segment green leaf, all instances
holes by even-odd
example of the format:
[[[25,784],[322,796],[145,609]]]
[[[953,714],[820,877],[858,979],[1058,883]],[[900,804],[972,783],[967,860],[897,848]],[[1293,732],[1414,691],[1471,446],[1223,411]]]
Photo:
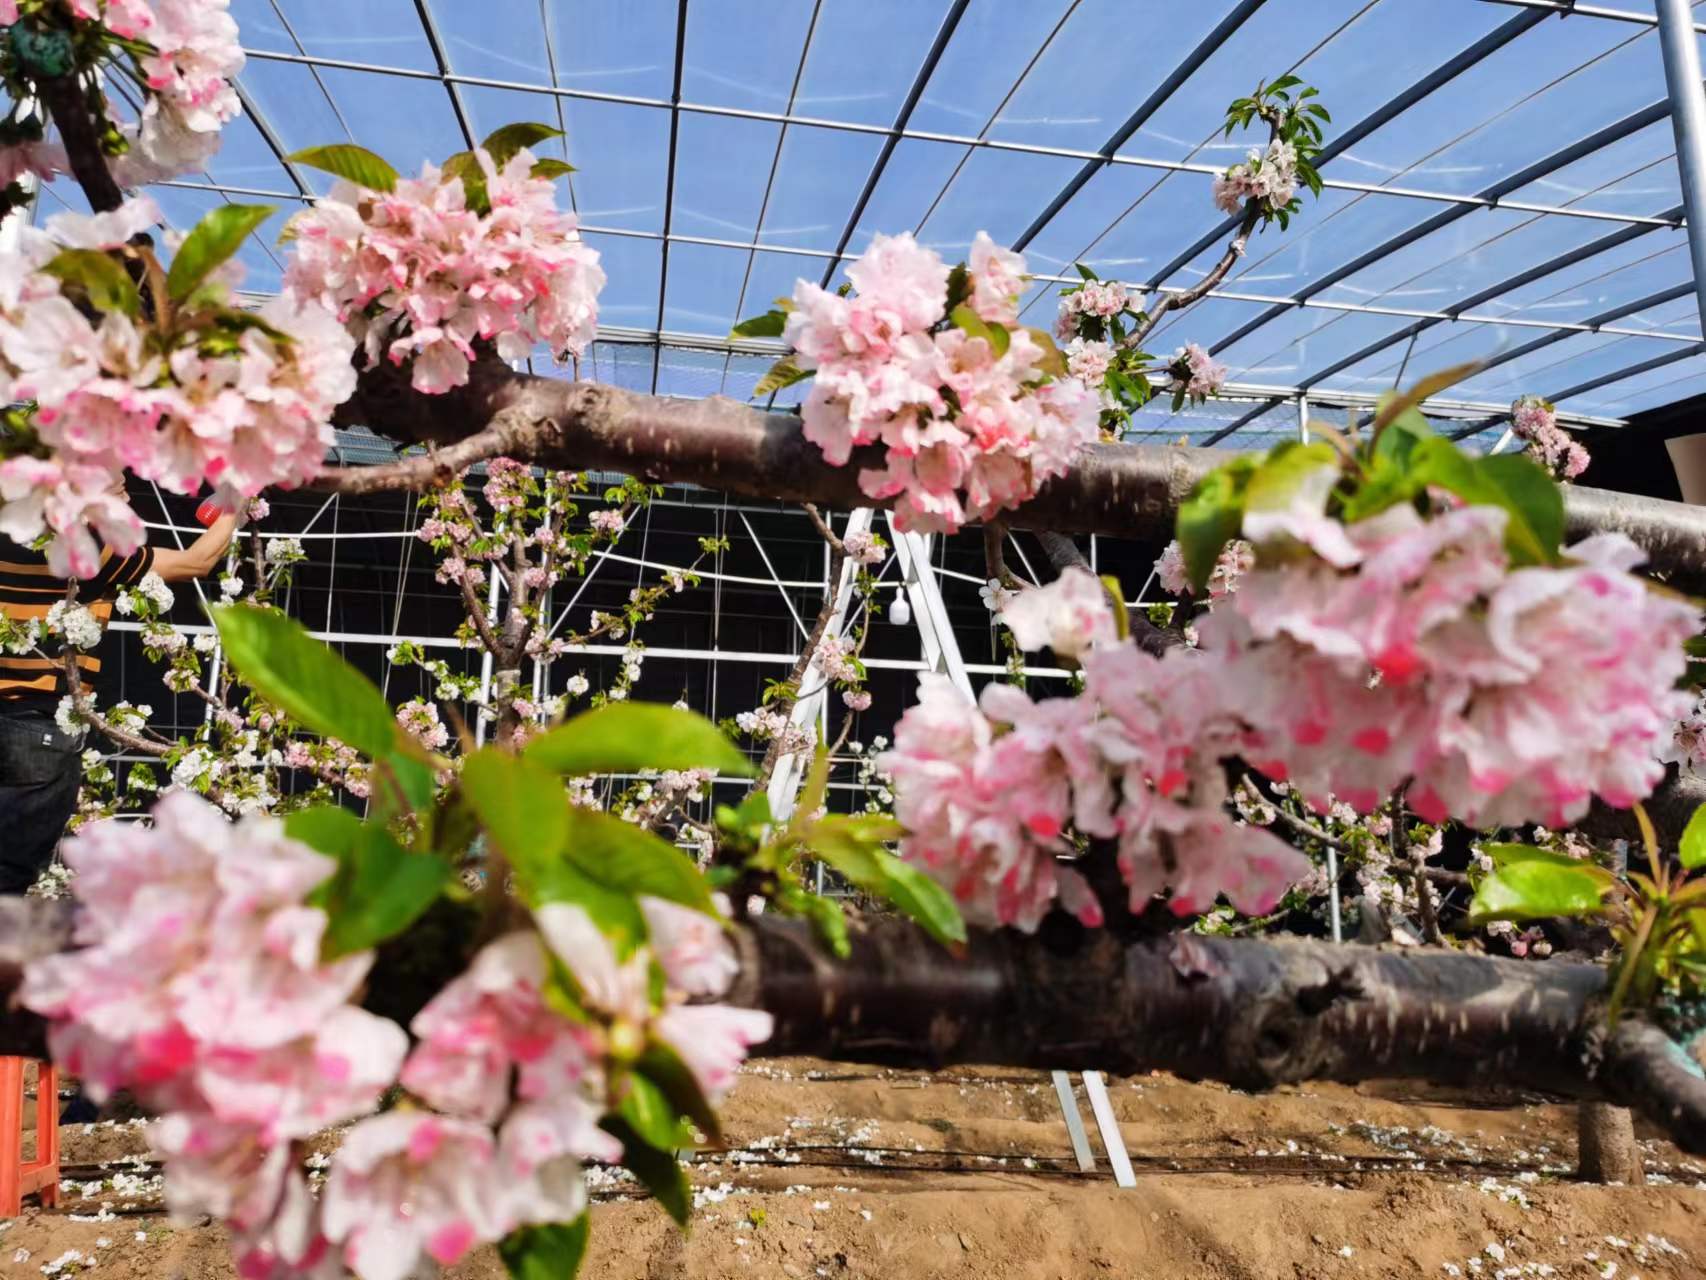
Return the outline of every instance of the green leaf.
[[[381,823],[423,810],[431,804],[436,790],[436,777],[434,767],[400,751],[393,751],[390,755],[375,761],[368,812],[369,819]]]
[[[337,860],[335,874],[317,888],[309,901],[327,912],[328,924],[323,950],[326,959],[366,950],[404,931],[436,900],[452,873],[448,863],[432,855],[412,853],[401,847],[379,823],[363,821],[340,806],[322,806],[296,811],[284,819],[285,834]]]
[[[971,295],[971,283],[967,266],[963,262],[954,265],[950,270],[947,285],[945,310],[951,312]]]
[[[599,811],[568,805],[565,800],[565,833],[561,859],[599,887],[631,898],[647,895],[675,902],[714,916],[718,914],[705,881],[691,857],[668,842],[642,828]],[[553,775],[546,774],[555,784],[560,794],[563,788]]]
[[[756,773],[750,761],[713,722],[696,713],[660,704],[620,701],[585,712],[534,739],[525,749],[524,757],[564,775],[637,772],[646,769],[669,770],[714,769],[726,775],[749,777]]]
[[[721,1143],[720,1121],[715,1109],[703,1093],[693,1072],[674,1049],[661,1041],[651,1043],[635,1065],[636,1071],[642,1073],[667,1099],[675,1114],[690,1119],[713,1145]]]
[[[1289,507],[1303,484],[1323,471],[1337,469],[1338,456],[1333,446],[1324,441],[1307,444],[1291,440],[1277,446],[1257,464],[1245,487],[1243,508],[1246,513],[1280,511]]]
[[[535,179],[553,180],[576,172],[577,168],[562,159],[548,157],[536,160],[530,171],[530,176]]]
[[[1475,461],[1477,469],[1502,496],[1500,504],[1513,513],[1520,513],[1537,540],[1541,553],[1540,563],[1555,563],[1565,530],[1565,512],[1561,489],[1545,469],[1525,452],[1483,456]]]
[[[46,273],[83,290],[92,306],[103,312],[118,312],[134,318],[139,312],[141,303],[140,293],[135,282],[122,264],[107,252],[90,249],[63,249],[42,268]]]
[[[1495,455],[1481,458],[1470,458],[1449,441],[1437,436],[1418,442],[1413,453],[1411,474],[1418,484],[1442,487],[1470,504],[1498,506],[1507,512],[1505,544],[1512,561],[1518,565],[1555,564],[1563,529],[1562,496],[1553,480],[1538,464],[1524,454]]]
[[[755,338],[778,337],[782,336],[789,313],[780,309],[773,309],[769,311],[736,324],[730,331],[731,338]]]
[[[814,752],[813,760],[796,801],[795,813],[803,818],[808,818],[824,806],[830,768],[830,756],[827,744],[820,743]]]
[[[573,1223],[526,1226],[513,1231],[499,1243],[498,1252],[513,1280],[573,1280],[585,1256],[590,1236],[590,1218],[584,1211]]]
[[[501,169],[520,150],[532,147],[543,141],[563,136],[563,132],[548,125],[536,122],[516,122],[501,127],[487,136],[480,145],[491,157],[495,166]]]
[[[444,179],[456,178],[461,182],[466,206],[482,214],[490,212],[490,203],[486,183],[485,173],[473,151],[461,151],[449,157],[440,169]]]
[[[1694,811],[1685,827],[1679,842],[1679,858],[1685,868],[1694,869],[1706,864],[1706,804]]]
[[[961,304],[953,309],[950,315],[951,322],[970,337],[983,339],[989,346],[997,360],[1010,348],[1011,333],[1003,325],[992,325],[983,320],[969,305]]]
[[[965,924],[950,894],[922,871],[883,849],[882,841],[899,837],[903,829],[891,819],[861,815],[850,817],[828,817],[813,825],[804,838],[813,852],[855,886],[885,901],[921,925],[934,939],[945,944],[963,943],[967,938]]]
[[[483,747],[465,760],[460,779],[461,794],[496,847],[525,886],[540,884],[559,863],[569,836],[569,801],[561,779],[542,765],[494,747]]]
[[[761,399],[811,376],[811,371],[801,369],[791,358],[787,357],[775,363],[763,376],[754,388],[751,399]]]
[[[331,144],[305,149],[284,158],[288,161],[301,164],[327,172],[373,191],[390,192],[394,190],[399,177],[397,171],[384,159],[371,151],[353,144]]]
[[[182,301],[218,267],[232,257],[250,235],[276,211],[276,206],[230,204],[214,208],[198,222],[181,244],[171,264],[167,278],[167,292],[174,301]]]
[[[315,733],[335,737],[371,758],[384,758],[399,747],[418,752],[394,720],[392,710],[377,687],[323,642],[312,638],[301,625],[278,611],[249,604],[217,605],[211,612],[226,655],[236,670],[255,691]]]
[[[599,1125],[623,1144],[622,1162],[653,1195],[679,1225],[686,1226],[691,1212],[691,1190],[684,1172],[671,1152],[662,1151],[646,1143],[621,1116],[607,1116]]]
[[[1373,426],[1374,432],[1379,434],[1388,423],[1407,411],[1418,407],[1430,397],[1469,377],[1481,369],[1481,362],[1468,362],[1447,368],[1423,378],[1405,390],[1380,396]]]
[[[1469,913],[1469,923],[1476,925],[1496,920],[1523,920],[1594,915],[1603,909],[1603,898],[1616,882],[1611,873],[1590,862],[1530,846],[1511,844],[1482,845],[1482,851],[1492,857],[1495,867],[1478,882]]]
[[[1073,265],[1075,269],[1085,281],[1095,281],[1099,279],[1097,275],[1091,268],[1080,262],[1075,262]]]
[[[618,1106],[618,1113],[648,1145],[664,1151],[673,1151],[691,1142],[691,1135],[687,1133],[677,1110],[663,1090],[644,1074],[633,1072],[627,1076],[627,1088]]]
[[[1242,528],[1245,490],[1258,462],[1253,458],[1239,458],[1202,478],[1179,507],[1175,529],[1194,590],[1200,594],[1212,573],[1221,550],[1228,541],[1237,537]]]
[[[766,791],[754,788],[742,801],[737,808],[719,804],[714,811],[714,817],[718,827],[735,834],[744,833],[756,835],[762,828],[771,825],[773,818]]]
[[[1065,377],[1069,371],[1065,355],[1060,350],[1052,335],[1047,330],[1030,327],[1026,330],[1044,353],[1038,364],[1041,372],[1053,377]]]
[[[798,901],[792,905],[796,912],[810,921],[824,943],[836,957],[846,959],[851,953],[851,949],[845,912],[836,899],[801,890]]]

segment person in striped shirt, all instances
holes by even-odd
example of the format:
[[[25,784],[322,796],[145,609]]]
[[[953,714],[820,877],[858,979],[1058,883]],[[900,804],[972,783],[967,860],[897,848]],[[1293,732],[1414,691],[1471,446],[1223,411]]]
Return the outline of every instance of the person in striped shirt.
[[[48,864],[74,810],[81,779],[82,735],[66,733],[55,720],[59,703],[68,693],[64,670],[57,660],[0,651],[0,834],[0,894],[23,894]],[[185,549],[142,547],[127,557],[104,548],[97,574],[78,583],[78,599],[104,624],[110,616],[113,596],[153,573],[170,583],[208,576],[220,564],[238,525],[236,515],[222,515]],[[65,597],[67,581],[51,574],[44,554],[0,535],[0,613],[18,621],[45,617],[54,604]],[[99,659],[92,653],[81,653],[75,660],[86,677],[99,672]]]

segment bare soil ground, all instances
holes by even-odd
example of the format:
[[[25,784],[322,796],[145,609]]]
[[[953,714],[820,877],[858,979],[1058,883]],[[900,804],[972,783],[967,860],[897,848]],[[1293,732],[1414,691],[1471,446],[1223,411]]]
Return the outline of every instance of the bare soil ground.
[[[1072,1280],[1102,1276],[1151,1280],[1301,1280],[1314,1277],[1661,1278],[1706,1276],[1706,1164],[1645,1136],[1648,1187],[1598,1187],[1574,1182],[1574,1108],[1518,1096],[1489,1101],[1410,1085],[1299,1087],[1261,1096],[1155,1076],[1108,1082],[1139,1185],[1116,1189],[1098,1145],[1098,1171],[1079,1172],[1047,1074],[963,1069],[926,1075],[784,1059],[751,1064],[726,1109],[729,1149],[699,1156],[692,1171],[700,1208],[685,1238],[628,1181],[596,1174],[593,1246],[583,1274],[602,1280],[776,1276],[908,1280],[972,1275],[983,1280]],[[61,1208],[0,1224],[0,1277],[119,1276],[141,1280],[226,1280],[234,1275],[218,1228],[170,1223],[160,1212],[158,1181],[140,1123],[110,1122],[65,1131],[66,1195]],[[452,1271],[455,1280],[498,1280],[504,1269],[487,1250]]]

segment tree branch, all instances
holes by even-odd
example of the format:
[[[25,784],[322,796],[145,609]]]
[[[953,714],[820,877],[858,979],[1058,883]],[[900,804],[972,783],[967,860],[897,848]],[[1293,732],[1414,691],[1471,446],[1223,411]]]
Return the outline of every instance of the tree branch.
[[[614,470],[655,483],[691,483],[726,492],[838,510],[891,505],[868,497],[857,486],[860,469],[881,464],[877,451],[859,449],[845,467],[831,468],[802,433],[797,415],[767,412],[716,396],[696,401],[654,397],[603,384],[579,383],[512,372],[498,361],[475,364],[469,385],[441,397],[416,394],[397,371],[384,367],[364,373],[356,396],[339,410],[340,423],[363,423],[398,440],[445,443],[477,435],[504,409],[518,410],[503,455],[563,470]],[[1163,542],[1172,536],[1175,510],[1202,476],[1236,455],[1233,451],[1172,446],[1098,444],[1087,447],[1070,473],[1044,484],[1034,499],[1002,517],[1009,528],[1102,534]],[[1706,508],[1568,485],[1565,494],[1568,533],[1572,538],[1603,531],[1623,532],[1646,550],[1651,567],[1687,589],[1706,588]],[[410,458],[411,469],[374,468],[373,488],[405,488],[436,472],[432,463]]]
[[[1167,312],[1191,306],[1219,285],[1245,253],[1248,240],[1260,215],[1257,201],[1249,200],[1237,233],[1214,266],[1197,284],[1179,293],[1163,295],[1145,315],[1121,345],[1127,348],[1141,348],[1160,320]]]
[[[782,715],[790,717],[800,698],[804,678],[822,642],[834,614],[845,553],[844,546],[839,549],[832,545],[827,579],[828,584],[821,606],[788,679],[795,692],[778,707]],[[754,790],[766,788],[782,757],[783,738],[773,738],[767,749],[754,785]]]
[[[164,758],[177,744],[150,739],[117,726],[98,711],[82,684],[76,662],[76,652],[68,647],[61,656],[62,667],[75,713],[92,727],[120,747],[156,758]]]
[[[41,77],[35,84],[42,103],[59,131],[73,175],[82,189],[92,211],[98,213],[116,210],[123,202],[123,192],[111,174],[83,90],[71,76]]]
[[[548,419],[540,423],[515,410],[501,410],[482,429],[442,448],[429,447],[427,453],[380,465],[331,467],[322,471],[310,484],[311,488],[348,494],[361,494],[400,489],[420,489],[448,484],[469,467],[500,456],[528,457],[551,439],[555,425]]]
[[[845,543],[830,527],[815,504],[809,502],[801,504],[820,535],[835,553],[846,555]]]

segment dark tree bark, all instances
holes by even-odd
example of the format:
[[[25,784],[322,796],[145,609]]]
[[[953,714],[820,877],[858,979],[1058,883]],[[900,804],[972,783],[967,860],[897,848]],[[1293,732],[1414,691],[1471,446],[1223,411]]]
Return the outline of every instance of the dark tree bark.
[[[88,106],[84,91],[73,78],[65,76],[42,77],[37,85],[42,104],[59,130],[73,175],[79,183],[92,210],[97,213],[116,210],[123,201],[123,192],[112,176],[102,152],[95,119]]]
[[[775,1034],[757,1052],[914,1067],[962,1063],[1138,1073],[1156,1069],[1254,1090],[1305,1080],[1423,1079],[1454,1085],[1517,1085],[1549,1093],[1634,1107],[1691,1153],[1706,1154],[1706,1078],[1697,1062],[1659,1028],[1630,1016],[1609,1032],[1603,1018],[1604,969],[1559,961],[1535,964],[1422,948],[1388,950],[1312,942],[1214,938],[1182,933],[1124,942],[1056,916],[1034,937],[1007,931],[975,931],[959,955],[942,949],[905,920],[883,919],[853,926],[851,957],[839,962],[823,951],[803,922],[766,917],[736,929],[742,968],[726,1000],[774,1014]],[[442,930],[424,929],[381,953],[389,966],[407,953],[410,1000],[376,974],[372,987],[399,1022],[467,962],[468,931],[452,946]],[[10,993],[23,962],[69,944],[70,912],[60,904],[0,901],[0,992]],[[0,1007],[0,1053],[42,1055],[43,1022],[7,999]]]

